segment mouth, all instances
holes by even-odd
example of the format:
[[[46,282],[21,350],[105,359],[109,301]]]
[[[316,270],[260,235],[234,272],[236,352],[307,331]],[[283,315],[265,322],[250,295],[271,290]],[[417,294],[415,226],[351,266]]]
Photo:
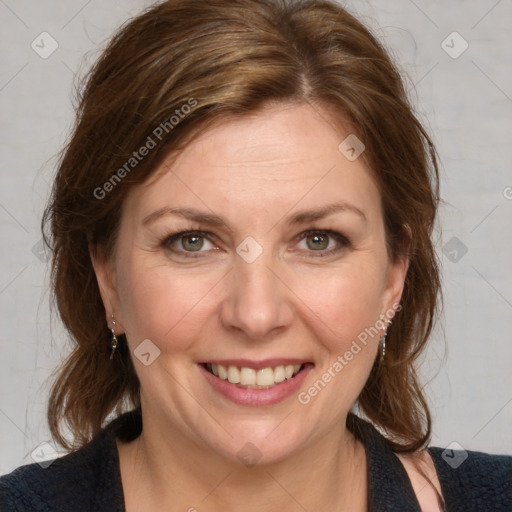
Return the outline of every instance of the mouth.
[[[246,359],[238,359],[236,360],[225,360],[207,361],[197,364],[209,387],[213,391],[215,399],[221,396],[225,399],[240,406],[253,407],[272,406],[290,399],[299,392],[309,373],[315,365],[311,362],[297,359],[269,359],[262,361],[254,361]]]
[[[307,362],[287,361],[274,364],[267,362],[254,363],[256,362],[222,363],[216,362],[199,363],[201,366],[212,375],[221,381],[225,381],[241,389],[264,390],[273,388],[293,379],[305,370],[314,367],[313,363]]]

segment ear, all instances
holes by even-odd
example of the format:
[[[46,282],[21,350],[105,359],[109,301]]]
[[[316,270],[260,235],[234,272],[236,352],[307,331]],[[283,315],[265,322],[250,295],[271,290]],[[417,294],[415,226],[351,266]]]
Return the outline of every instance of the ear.
[[[399,304],[401,299],[410,262],[409,253],[412,237],[412,230],[408,224],[404,224],[402,229],[403,233],[400,250],[400,255],[395,261],[388,264],[386,283],[385,289],[383,294],[382,311],[384,313],[390,309],[395,310]]]
[[[99,289],[105,310],[106,316],[106,322],[109,329],[112,328],[112,314],[114,314],[116,325],[116,335],[124,332],[120,310],[120,304],[116,284],[116,275],[113,263],[110,259],[106,257],[105,252],[103,247],[95,244],[89,243],[89,253],[98,284]]]

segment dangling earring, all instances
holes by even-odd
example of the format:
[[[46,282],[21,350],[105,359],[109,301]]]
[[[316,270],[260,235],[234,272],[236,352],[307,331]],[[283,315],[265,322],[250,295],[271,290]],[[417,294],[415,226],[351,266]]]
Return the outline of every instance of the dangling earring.
[[[379,345],[380,361],[381,362],[383,361],[385,356],[386,350],[386,331],[379,341]]]
[[[114,314],[112,314],[112,330],[111,328],[112,335],[111,346],[112,352],[111,350],[110,360],[112,360],[114,355],[115,350],[117,349],[118,343],[117,336],[116,338],[115,331],[115,327],[116,323],[114,318]]]
[[[383,335],[379,341],[379,355],[380,353],[379,359],[381,363],[384,360],[386,352],[386,341],[387,331],[392,322],[392,320],[388,319],[385,320],[386,321],[388,325],[384,331]],[[384,314],[383,316],[381,313],[381,320],[384,320]]]

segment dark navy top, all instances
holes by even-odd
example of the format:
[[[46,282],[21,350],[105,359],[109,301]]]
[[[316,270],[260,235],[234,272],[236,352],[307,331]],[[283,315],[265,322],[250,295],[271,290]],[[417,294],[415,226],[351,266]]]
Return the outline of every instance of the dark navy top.
[[[125,512],[116,437],[125,442],[135,439],[142,432],[142,419],[140,408],[115,419],[90,442],[78,450],[55,460],[45,468],[37,463],[19,467],[10,474],[0,477],[0,512]],[[441,486],[447,512],[512,512],[512,457],[485,454],[480,452],[454,452],[432,447],[429,451],[433,459]],[[351,414],[347,423],[349,428],[365,445],[368,467],[368,494],[369,512],[417,512],[421,510],[406,471],[387,440],[369,423]],[[467,458],[461,463],[463,456],[467,453]]]

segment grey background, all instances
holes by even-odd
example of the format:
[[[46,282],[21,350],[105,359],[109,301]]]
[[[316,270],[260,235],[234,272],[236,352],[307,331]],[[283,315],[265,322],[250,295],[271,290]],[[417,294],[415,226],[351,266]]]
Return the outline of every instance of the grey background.
[[[443,267],[445,302],[444,320],[436,330],[421,367],[434,418],[433,444],[444,447],[455,441],[466,449],[512,453],[510,428],[512,417],[512,236],[512,140],[512,99],[511,34],[512,2],[506,0],[474,1],[383,0],[346,2],[347,7],[373,28],[395,55],[407,77],[412,100],[438,146],[442,164],[442,196],[446,203],[440,211],[442,229],[438,233],[437,247]],[[32,462],[31,453],[41,442],[51,442],[45,420],[49,374],[67,351],[68,343],[57,318],[49,317],[47,262],[38,250],[40,218],[55,168],[55,156],[64,143],[73,122],[72,98],[74,74],[87,68],[99,54],[101,46],[115,28],[153,2],[113,0],[108,1],[0,0],[1,65],[0,72],[1,145],[0,202],[1,249],[0,258],[0,475],[22,464]],[[30,47],[33,40],[41,46],[41,32],[46,31],[59,43],[55,52],[45,60]],[[467,50],[455,59],[464,44],[455,31],[469,44]]]

